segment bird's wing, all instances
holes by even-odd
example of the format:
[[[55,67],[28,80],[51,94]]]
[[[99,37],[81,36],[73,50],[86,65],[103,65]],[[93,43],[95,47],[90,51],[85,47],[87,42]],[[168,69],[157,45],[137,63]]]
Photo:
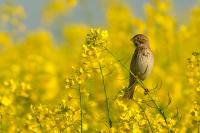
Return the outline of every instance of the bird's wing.
[[[138,71],[135,69],[138,69],[134,66],[136,66],[136,61],[138,57],[138,49],[136,49],[132,57],[132,58],[130,66],[130,72],[129,83],[129,87],[133,86],[133,84],[134,84],[136,80],[134,76],[132,75],[135,74],[136,75],[135,71],[136,72]]]

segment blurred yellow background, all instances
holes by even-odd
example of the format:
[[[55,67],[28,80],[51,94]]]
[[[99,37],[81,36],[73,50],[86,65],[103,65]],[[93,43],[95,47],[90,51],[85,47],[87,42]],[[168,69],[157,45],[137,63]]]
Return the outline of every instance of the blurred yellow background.
[[[141,132],[200,132],[199,118],[200,120],[200,104],[199,95],[200,89],[200,41],[199,37],[200,33],[199,29],[200,23],[200,6],[198,2],[192,1],[148,0],[139,1],[99,0],[91,1],[71,0],[29,1],[18,1],[6,0],[0,2],[0,132],[26,132],[40,132],[44,133],[49,132],[55,133],[59,132],[103,132],[132,132],[136,133]],[[123,91],[128,83],[130,61],[135,48],[129,39],[137,33],[142,33],[148,36],[150,41],[150,45],[155,57],[155,62],[152,74],[143,83],[150,91],[148,95],[144,95],[142,87],[138,84],[133,100],[127,101],[122,99]]]

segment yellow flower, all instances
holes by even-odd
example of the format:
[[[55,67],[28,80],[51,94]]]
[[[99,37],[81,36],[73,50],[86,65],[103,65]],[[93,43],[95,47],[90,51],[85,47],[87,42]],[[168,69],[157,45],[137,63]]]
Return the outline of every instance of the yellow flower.
[[[11,99],[5,96],[2,98],[1,99],[1,103],[6,106],[7,106],[11,105],[12,101]]]

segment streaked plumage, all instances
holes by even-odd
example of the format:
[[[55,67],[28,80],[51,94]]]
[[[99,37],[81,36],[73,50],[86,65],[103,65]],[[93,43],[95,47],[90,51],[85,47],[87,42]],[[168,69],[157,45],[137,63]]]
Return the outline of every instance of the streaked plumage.
[[[134,75],[138,76],[138,78],[142,80],[146,79],[149,75],[153,67],[154,59],[152,52],[149,46],[149,42],[147,37],[146,36],[142,34],[139,34],[135,36],[130,40],[132,40],[136,47],[135,51],[132,58],[130,66],[130,70]],[[124,97],[129,99],[133,98],[133,96],[136,84],[136,80],[134,76],[130,73],[129,83],[128,90],[125,92]]]

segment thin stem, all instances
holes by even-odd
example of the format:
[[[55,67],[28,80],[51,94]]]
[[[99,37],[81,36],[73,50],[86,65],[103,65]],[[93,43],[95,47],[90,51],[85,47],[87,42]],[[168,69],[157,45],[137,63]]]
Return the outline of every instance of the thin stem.
[[[82,133],[83,129],[83,119],[82,106],[82,95],[80,86],[80,84],[78,89],[79,91],[79,98],[80,102],[79,100],[80,104],[80,114],[81,128],[81,133]]]
[[[42,133],[45,133],[43,129],[42,125],[39,119],[36,115],[34,111],[33,113],[35,117],[37,122],[38,122],[40,129]]]
[[[140,108],[144,114],[145,117],[149,125],[150,129],[152,133],[154,132],[153,129],[152,125],[151,125],[150,121],[147,116],[145,111],[141,105],[139,103],[135,102]]]
[[[161,115],[165,121],[168,131],[169,132],[171,133],[172,132],[168,126],[167,119],[163,111],[155,101],[151,96],[149,93],[148,95],[155,106],[158,111]]]
[[[38,123],[39,123],[40,128],[42,133],[44,133],[41,123],[38,118],[36,118]]]
[[[107,114],[109,125],[109,127],[112,128],[112,122],[110,114],[109,104],[108,101],[107,90],[106,89],[104,77],[102,69],[100,62],[99,64],[101,75],[103,86],[105,96],[106,100],[106,102]]]

